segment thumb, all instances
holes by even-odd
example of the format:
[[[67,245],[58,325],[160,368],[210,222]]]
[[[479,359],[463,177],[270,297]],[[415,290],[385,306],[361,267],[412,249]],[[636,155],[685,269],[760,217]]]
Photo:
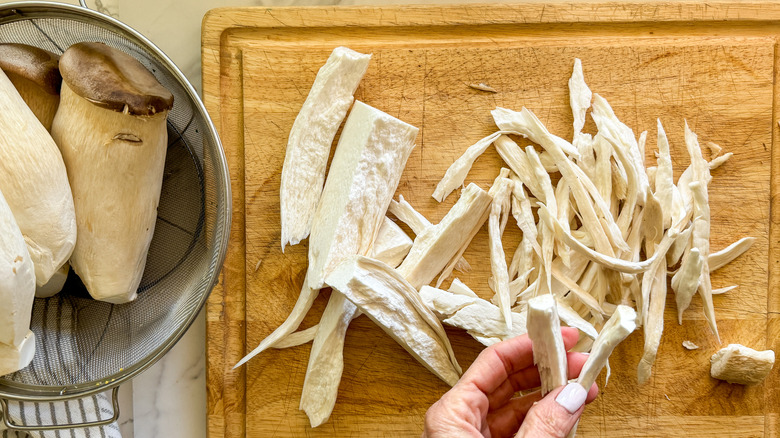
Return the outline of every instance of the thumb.
[[[527,414],[520,429],[515,437],[536,437],[565,438],[575,426],[583,411],[588,392],[578,383],[574,382],[564,386],[560,387],[546,395],[543,399],[533,405]]]

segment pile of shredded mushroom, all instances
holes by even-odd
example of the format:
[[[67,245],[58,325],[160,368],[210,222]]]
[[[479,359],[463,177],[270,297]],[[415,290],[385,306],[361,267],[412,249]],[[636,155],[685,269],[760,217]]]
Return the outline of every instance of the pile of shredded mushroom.
[[[707,191],[712,171],[732,156],[713,143],[706,144],[711,160],[705,160],[697,136],[685,125],[685,144],[691,163],[675,184],[668,140],[660,119],[657,124],[657,166],[645,165],[646,131],[636,137],[631,129],[619,120],[605,98],[592,94],[585,82],[580,59],[576,59],[569,85],[574,134],[571,142],[551,133],[527,107],[518,112],[498,107],[491,112],[499,131],[477,142],[452,164],[432,195],[440,202],[464,182],[473,162],[492,144],[510,170],[503,169],[494,185],[495,193],[489,221],[492,275],[490,285],[508,330],[513,326],[506,307],[517,313],[525,313],[528,299],[550,293],[556,298],[560,320],[592,337],[620,304],[636,308],[638,325],[644,327],[644,353],[637,370],[640,384],[649,378],[662,333],[668,274],[675,294],[679,324],[694,295],[698,292],[704,304],[704,314],[714,335],[719,338],[711,295],[726,292],[737,286],[713,290],[709,275],[747,250],[755,239],[746,236],[719,252],[710,252],[710,214]],[[523,236],[507,270],[501,247],[505,205],[509,205]],[[582,132],[588,110],[599,131],[594,135]],[[509,135],[529,140],[534,144],[521,148]],[[557,184],[549,175],[560,174]],[[577,348],[590,349],[589,341]],[[512,189],[503,191],[505,181]]]
[[[270,347],[287,348],[314,340],[301,403],[314,427],[326,421],[332,411],[343,366],[343,339],[351,319],[366,314],[428,369],[451,385],[461,372],[441,323],[463,329],[486,346],[528,332],[535,344],[535,358],[543,375],[543,391],[548,391],[565,381],[566,362],[558,324],[576,328],[584,334],[575,349],[592,352],[580,380],[587,389],[606,364],[611,351],[638,326],[644,327],[644,353],[637,368],[639,383],[649,379],[662,334],[667,282],[670,275],[680,322],[694,295],[699,293],[713,336],[718,337],[712,296],[737,287],[712,288],[709,274],[744,253],[754,241],[748,236],[717,252],[711,252],[708,189],[712,172],[732,156],[713,143],[706,144],[708,162],[695,134],[685,125],[685,146],[691,163],[675,183],[668,139],[659,119],[656,167],[645,164],[646,131],[636,137],[633,130],[620,121],[604,97],[593,95],[585,82],[580,59],[576,59],[569,86],[574,132],[571,141],[552,134],[531,110],[497,108],[491,112],[498,131],[472,144],[449,168],[432,195],[440,203],[456,189],[464,187],[457,202],[438,224],[433,224],[403,198],[362,208],[372,201],[357,174],[343,170],[353,165],[376,180],[376,173],[368,167],[388,164],[370,162],[373,137],[353,147],[363,151],[361,157],[349,157],[339,142],[322,199],[348,200],[337,208],[320,202],[315,212],[312,241],[331,235],[316,235],[319,222],[325,231],[366,224],[379,229],[357,228],[374,240],[369,246],[350,243],[350,232],[332,243],[309,245],[310,271],[290,317],[238,365]],[[492,300],[484,300],[456,277],[446,291],[438,288],[457,271],[471,269],[462,256],[483,224],[488,223]],[[505,163],[488,191],[465,181],[473,164],[492,144]],[[334,289],[320,325],[294,333],[323,285]],[[507,263],[502,237],[507,226],[518,226],[523,238]],[[360,103],[366,117],[383,118],[383,124],[408,132],[413,143],[416,132],[398,120]],[[382,202],[397,186],[401,168],[388,172],[386,186],[375,180],[370,185],[381,188]],[[386,216],[385,210],[415,233],[413,242]],[[582,132],[588,111],[598,129],[595,135]],[[320,74],[334,74],[335,69],[322,69]],[[320,122],[340,124],[342,119]]]

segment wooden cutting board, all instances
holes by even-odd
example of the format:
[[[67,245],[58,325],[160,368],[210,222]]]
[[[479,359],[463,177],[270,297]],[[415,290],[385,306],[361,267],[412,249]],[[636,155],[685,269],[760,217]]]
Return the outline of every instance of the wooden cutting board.
[[[713,286],[741,285],[735,291],[714,298],[723,345],[718,345],[706,326],[697,297],[679,327],[672,294],[667,303],[666,326],[652,380],[643,386],[636,385],[636,367],[643,345],[641,330],[630,337],[611,357],[612,376],[597,401],[588,407],[579,428],[580,436],[730,436],[735,437],[780,436],[780,372],[776,369],[764,384],[752,387],[731,385],[709,378],[709,357],[720,347],[737,342],[759,349],[780,347],[780,318],[778,209],[771,208],[778,185],[776,135],[780,4],[771,2],[531,3],[508,5],[279,8],[229,8],[213,10],[205,18],[203,28],[203,85],[206,104],[221,135],[231,170],[234,210],[231,243],[221,280],[208,302],[208,421],[210,437],[337,436],[420,436],[425,410],[448,389],[365,317],[354,320],[346,339],[344,373],[336,406],[329,422],[313,431],[298,406],[310,346],[268,351],[236,371],[231,367],[285,319],[296,299],[306,267],[306,243],[280,251],[279,182],[288,132],[317,72],[333,48],[341,44],[374,56],[356,98],[421,128],[417,144],[397,191],[436,223],[458,197],[454,194],[439,206],[429,195],[448,166],[469,144],[496,130],[488,112],[496,106],[532,109],[553,132],[570,138],[572,118],[568,104],[567,83],[575,57],[581,58],[589,87],[609,100],[620,118],[636,131],[648,130],[647,161],[654,163],[656,117],[661,117],[671,141],[676,177],[688,162],[683,143],[683,123],[686,118],[704,145],[711,140],[736,155],[715,172],[710,194],[712,213],[712,247],[718,249],[743,236],[757,237],[752,249],[734,263],[713,274]],[[465,255],[475,269],[459,277],[483,296],[488,297],[487,233],[483,228]],[[479,159],[467,179],[487,188],[502,164],[492,148]],[[482,347],[459,330],[448,330],[463,367],[470,364]],[[315,325],[328,294],[321,296],[302,327]],[[504,239],[510,257],[520,234],[512,229]],[[473,90],[467,84],[483,82],[497,89],[496,94]],[[680,345],[683,340],[691,340],[701,348],[689,352]],[[585,131],[595,132],[591,121]]]

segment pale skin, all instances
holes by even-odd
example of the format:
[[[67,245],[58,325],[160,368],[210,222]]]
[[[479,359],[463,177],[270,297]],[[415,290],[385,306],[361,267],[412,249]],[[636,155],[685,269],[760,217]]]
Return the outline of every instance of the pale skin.
[[[526,392],[541,385],[538,371],[533,362],[532,342],[525,334],[494,345],[483,350],[457,383],[427,410],[423,438],[466,437],[565,437],[575,424],[584,410],[584,405],[571,414],[554,400],[564,387],[557,388],[542,398],[540,392],[536,391],[520,396],[515,395],[520,391]],[[577,377],[587,357],[584,353],[571,353],[567,354],[569,379]],[[578,331],[572,328],[562,327],[562,336],[567,350],[573,347],[578,339]],[[598,395],[598,386],[594,383],[588,392],[586,403],[590,403]]]

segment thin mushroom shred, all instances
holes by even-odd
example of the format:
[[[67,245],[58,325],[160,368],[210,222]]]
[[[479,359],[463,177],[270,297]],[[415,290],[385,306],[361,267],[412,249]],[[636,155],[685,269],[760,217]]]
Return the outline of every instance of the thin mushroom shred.
[[[691,131],[686,121],[685,126],[685,142],[691,159],[692,181],[689,185],[692,195],[692,201],[694,220],[694,228],[692,234],[692,246],[699,249],[702,259],[702,265],[699,283],[697,291],[702,298],[705,318],[710,328],[718,340],[720,339],[715,318],[709,263],[710,217],[710,212],[708,194],[708,185],[711,179],[708,163],[703,158],[696,134]]]
[[[582,64],[579,59],[575,59],[572,75],[568,83],[570,94],[570,105],[572,109],[574,134],[572,143],[579,151],[582,144],[589,142],[590,139],[588,134],[581,134],[586,120],[586,114],[591,104],[592,93],[585,82],[582,68]]]
[[[469,87],[476,90],[489,92],[492,93],[497,93],[498,91],[494,88],[484,83],[480,82],[481,83],[471,83],[470,82]]]
[[[480,140],[466,150],[466,152],[453,163],[447,170],[445,175],[438,184],[432,196],[440,203],[453,191],[459,187],[463,186],[465,180],[473,164],[480,155],[485,152],[490,145],[499,137],[504,134],[517,134],[513,131],[498,131]]]
[[[463,329],[478,341],[486,346],[526,333],[526,311],[513,311],[511,315],[513,319],[512,329],[508,329],[507,325],[504,321],[499,308],[491,302],[478,297],[469,288],[458,281],[458,286],[454,280],[449,292],[428,286],[423,286],[420,290],[420,296],[424,303],[447,325]]]
[[[609,357],[617,346],[636,329],[636,325],[637,314],[630,306],[619,305],[613,314],[604,326],[598,336],[593,343],[590,353],[580,372],[577,382],[587,391],[593,384],[603,368],[607,367],[607,374],[606,378],[608,381],[610,373]],[[574,437],[576,434],[577,422],[567,437]]]
[[[493,287],[498,303],[508,330],[512,329],[511,303],[508,271],[501,238],[503,233],[501,225],[502,219],[502,214],[508,214],[511,194],[514,183],[509,178],[499,178],[495,186],[496,188],[491,205],[488,222],[490,245],[490,259]]]

